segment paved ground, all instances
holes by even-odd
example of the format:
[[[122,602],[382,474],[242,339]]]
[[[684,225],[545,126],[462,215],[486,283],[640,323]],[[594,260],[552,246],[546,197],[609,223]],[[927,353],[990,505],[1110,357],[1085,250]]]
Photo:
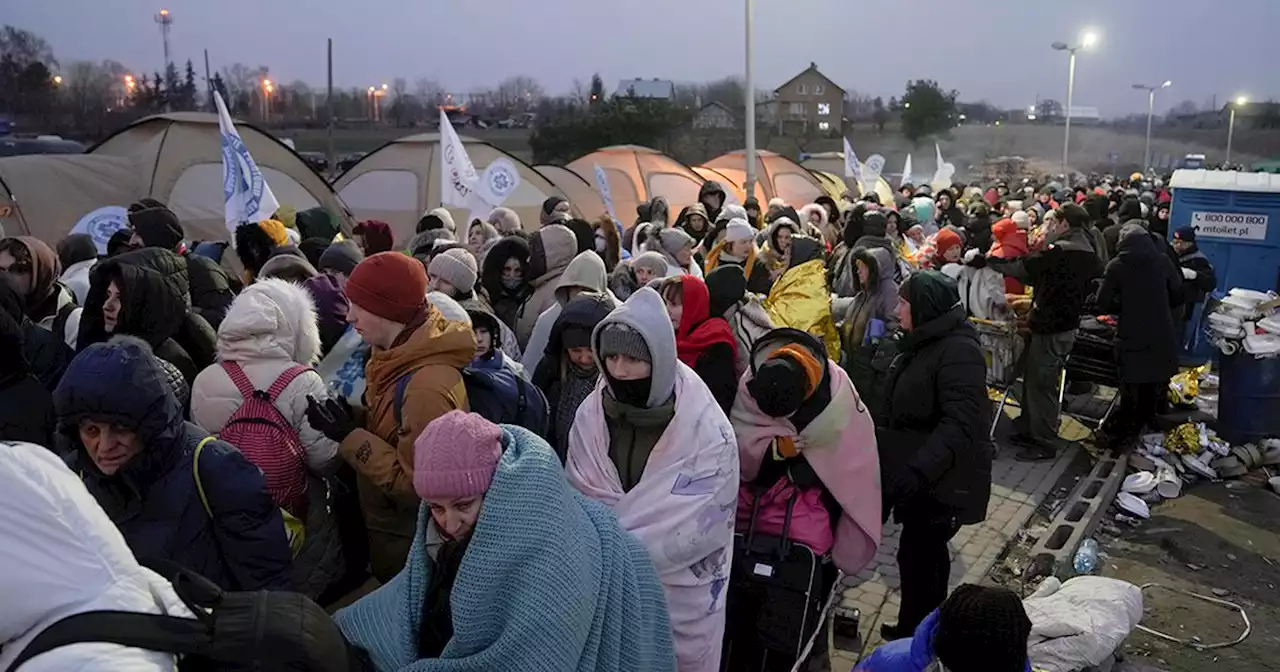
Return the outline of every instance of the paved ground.
[[[978,583],[995,562],[1011,538],[1015,536],[1071,461],[1077,448],[1073,447],[1063,452],[1055,462],[1025,463],[1013,460],[1014,447],[1002,447],[993,465],[993,488],[986,522],[962,528],[951,544],[953,562],[951,580],[952,588],[962,583]],[[881,643],[879,632],[882,623],[895,623],[900,602],[898,569],[895,557],[901,528],[891,522],[885,529],[882,544],[872,565],[856,576],[846,579],[841,606],[858,609],[861,613],[860,630],[863,652],[832,652],[831,669],[836,672],[845,672],[852,667],[861,653],[868,653]]]

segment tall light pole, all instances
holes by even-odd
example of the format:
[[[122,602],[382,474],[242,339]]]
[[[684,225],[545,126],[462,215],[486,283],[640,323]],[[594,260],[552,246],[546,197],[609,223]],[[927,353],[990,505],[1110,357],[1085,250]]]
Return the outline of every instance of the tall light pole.
[[[744,198],[753,198],[756,180],[756,147],[755,124],[756,118],[753,64],[753,16],[754,0],[745,0],[745,96],[746,100],[745,121],[745,165]]]
[[[1146,90],[1149,94],[1146,136],[1143,165],[1144,172],[1151,167],[1150,156],[1153,112],[1154,108],[1154,97],[1157,90],[1171,86],[1171,81],[1167,81],[1158,86],[1153,86],[1141,84],[1133,84],[1132,88],[1136,90]]]
[[[1229,164],[1231,160],[1233,136],[1235,118],[1237,108],[1244,106],[1248,103],[1248,99],[1244,96],[1239,96],[1229,105],[1230,109],[1225,163]]]
[[[1076,54],[1079,49],[1091,47],[1097,40],[1097,34],[1091,30],[1083,33],[1081,37],[1081,43],[1075,46],[1071,46],[1063,42],[1055,42],[1050,46],[1055,50],[1068,52],[1069,58],[1068,86],[1065,113],[1064,144],[1062,165],[1064,175],[1068,175],[1071,119],[1073,102]]]
[[[159,13],[154,16],[154,21],[159,25],[162,36],[164,56],[164,66],[163,70],[166,80],[166,84],[169,84],[168,78],[170,63],[170,30],[173,23],[173,17],[167,9],[161,9]],[[166,112],[170,110],[170,94],[164,96]]]

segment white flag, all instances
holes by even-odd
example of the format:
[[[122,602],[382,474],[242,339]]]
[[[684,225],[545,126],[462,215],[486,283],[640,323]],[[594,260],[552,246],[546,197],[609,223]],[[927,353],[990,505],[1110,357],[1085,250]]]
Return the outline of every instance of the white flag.
[[[256,223],[270,218],[279,208],[278,202],[236,130],[220,93],[215,91],[214,95],[219,119],[223,165],[223,189],[225,222],[229,232],[234,236],[235,229],[243,223],[251,222]]]
[[[598,164],[594,164],[594,173],[597,189],[599,191],[607,211],[611,218],[620,225],[611,196],[611,189],[604,169]]]
[[[847,138],[843,138],[844,142],[845,178],[855,178],[860,184],[862,181],[862,175],[861,166]]]
[[[945,162],[941,153],[939,144],[935,143],[936,164],[937,166],[935,173],[931,181],[932,190],[939,191],[950,187],[952,183],[952,177],[955,172],[955,168],[953,164]]]
[[[900,189],[904,185],[912,183],[912,157],[910,152],[906,157],[902,173],[899,184]]]
[[[467,222],[486,218],[491,211],[500,205],[520,184],[520,176],[513,163],[505,159],[499,159],[492,162],[482,175],[477,172],[462,142],[450,123],[445,111],[440,109],[440,141],[438,147],[441,159],[441,205],[467,209],[469,213]]]
[[[861,187],[863,195],[875,193],[881,175],[885,164],[885,159],[882,155],[876,154],[868,158],[864,166],[862,176]]]

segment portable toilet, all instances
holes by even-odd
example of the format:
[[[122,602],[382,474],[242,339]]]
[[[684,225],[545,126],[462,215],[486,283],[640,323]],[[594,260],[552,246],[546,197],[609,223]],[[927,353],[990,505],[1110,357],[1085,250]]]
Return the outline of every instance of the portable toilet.
[[[1176,170],[1169,183],[1173,196],[1170,215],[1170,237],[1177,228],[1190,226],[1195,230],[1199,248],[1213,265],[1217,279],[1216,293],[1220,295],[1235,287],[1264,291],[1280,289],[1280,175],[1231,171]],[[1192,354],[1205,355],[1209,348],[1205,338],[1193,339]],[[1190,318],[1198,325],[1201,317],[1198,313]],[[1275,226],[1270,226],[1272,217],[1276,218]]]

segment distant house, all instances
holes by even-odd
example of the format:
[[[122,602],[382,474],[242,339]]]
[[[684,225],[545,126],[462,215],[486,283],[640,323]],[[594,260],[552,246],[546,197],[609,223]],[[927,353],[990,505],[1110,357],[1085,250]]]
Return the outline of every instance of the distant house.
[[[694,129],[731,129],[737,127],[737,119],[733,112],[725,105],[719,102],[714,101],[703,106],[695,113],[692,124]]]
[[[672,100],[675,95],[675,84],[670,80],[663,80],[654,78],[649,80],[639,79],[621,80],[616,91],[617,96],[625,98]]]
[[[777,125],[780,133],[805,133],[814,132],[837,135],[843,134],[844,89],[819,71],[812,61],[809,67],[786,82],[775,91]]]

